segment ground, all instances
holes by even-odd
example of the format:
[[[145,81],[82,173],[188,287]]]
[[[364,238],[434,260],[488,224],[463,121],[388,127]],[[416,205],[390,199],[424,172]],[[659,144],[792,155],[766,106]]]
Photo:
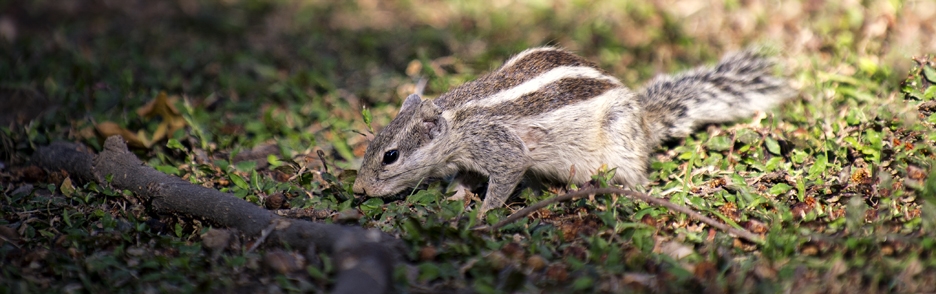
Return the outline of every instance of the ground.
[[[121,134],[141,160],[155,169],[277,211],[317,221],[376,228],[404,241],[408,248],[393,277],[395,291],[556,292],[923,292],[936,290],[936,177],[933,172],[936,77],[936,5],[931,1],[518,1],[404,1],[226,0],[172,1],[41,0],[0,2],[0,275],[2,292],[135,292],[248,290],[255,292],[324,291],[334,286],[335,265],[325,252],[303,252],[271,244],[248,251],[255,239],[248,236],[213,251],[210,222],[156,213],[133,192],[77,180],[62,171],[42,169],[29,159],[38,148],[56,141],[78,142],[100,152],[106,135]],[[800,94],[777,109],[738,123],[707,126],[688,137],[659,148],[652,160],[651,183],[639,189],[763,237],[763,245],[741,240],[680,213],[622,196],[603,195],[551,205],[493,233],[471,231],[480,202],[449,201],[441,183],[430,184],[406,197],[379,200],[352,196],[349,185],[372,132],[386,125],[421,78],[427,78],[426,97],[432,98],[493,68],[524,48],[556,45],[580,53],[635,89],[654,76],[714,62],[724,53],[752,46],[769,47],[779,60],[778,74],[788,77]],[[487,216],[491,222],[573,186],[535,194],[527,190]],[[600,174],[591,185],[600,186],[608,174]]]

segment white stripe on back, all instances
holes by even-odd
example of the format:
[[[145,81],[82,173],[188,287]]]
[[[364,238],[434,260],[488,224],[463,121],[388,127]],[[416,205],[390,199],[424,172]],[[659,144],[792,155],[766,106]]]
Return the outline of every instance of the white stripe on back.
[[[537,52],[548,51],[559,51],[555,48],[551,47],[542,47],[538,48],[534,48],[525,50],[508,60],[505,64],[500,67],[501,70],[511,67],[515,63],[520,60],[529,55]]]
[[[548,85],[560,80],[570,78],[587,78],[604,80],[620,86],[620,82],[615,78],[604,74],[595,68],[582,66],[559,66],[539,75],[534,78],[514,87],[499,92],[487,97],[470,101],[460,108],[465,108],[479,106],[493,106],[514,100],[526,94],[534,92]]]

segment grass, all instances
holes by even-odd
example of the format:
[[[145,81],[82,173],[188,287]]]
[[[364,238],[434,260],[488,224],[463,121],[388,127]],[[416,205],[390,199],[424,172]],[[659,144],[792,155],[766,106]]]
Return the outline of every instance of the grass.
[[[1,292],[89,292],[196,291],[240,289],[295,292],[328,290],[335,267],[327,255],[272,248],[249,252],[246,238],[217,253],[202,244],[210,224],[177,216],[153,216],[133,194],[92,183],[73,182],[65,173],[39,170],[27,160],[36,148],[56,140],[79,141],[98,151],[107,132],[131,133],[139,137],[138,157],[157,169],[271,208],[313,208],[326,214],[318,220],[380,228],[409,244],[408,262],[398,267],[394,281],[399,292],[433,292],[466,287],[478,292],[688,292],[918,292],[936,289],[933,153],[934,66],[936,7],[927,1],[800,2],[748,1],[650,1],[646,2],[590,1],[467,2],[455,1],[307,1],[211,0],[150,3],[74,1],[0,1],[0,212]],[[635,88],[655,75],[713,62],[723,53],[754,44],[777,48],[782,71],[800,90],[799,98],[764,116],[735,124],[711,126],[659,149],[652,161],[651,182],[643,190],[762,235],[767,245],[757,246],[734,239],[675,212],[622,197],[603,196],[553,205],[492,235],[467,230],[479,221],[469,216],[479,203],[447,201],[438,182],[403,199],[356,199],[347,190],[367,144],[368,125],[361,113],[366,105],[375,130],[387,124],[420,77],[428,77],[427,97],[434,97],[493,68],[525,47],[556,44],[582,54]],[[507,207],[489,213],[489,222],[554,194],[525,191]],[[273,155],[256,161],[239,161],[236,155],[268,143],[277,148]],[[298,270],[275,265],[284,256],[303,256]],[[176,110],[139,110],[150,102]]]

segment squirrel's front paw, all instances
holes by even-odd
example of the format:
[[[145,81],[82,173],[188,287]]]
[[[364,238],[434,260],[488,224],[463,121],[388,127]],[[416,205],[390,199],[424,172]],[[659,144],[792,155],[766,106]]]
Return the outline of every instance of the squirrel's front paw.
[[[469,188],[459,185],[456,189],[456,193],[453,195],[446,198],[446,200],[463,201],[463,200],[475,198],[476,196],[475,194],[471,192]]]

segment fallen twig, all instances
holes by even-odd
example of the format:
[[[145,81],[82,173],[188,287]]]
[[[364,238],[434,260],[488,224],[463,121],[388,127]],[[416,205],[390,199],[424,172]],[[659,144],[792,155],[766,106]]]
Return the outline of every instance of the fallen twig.
[[[333,255],[338,271],[333,292],[338,293],[387,293],[391,286],[391,276],[394,265],[403,249],[402,242],[377,230],[368,230],[358,227],[316,223],[302,220],[283,218],[270,211],[226,193],[196,185],[177,177],[168,175],[147,166],[128,150],[121,136],[111,136],[106,140],[103,151],[96,155],[77,144],[58,142],[39,148],[33,156],[33,161],[47,170],[65,170],[73,177],[124,190],[128,190],[147,202],[149,208],[160,214],[182,215],[206,220],[217,225],[235,229],[251,237],[262,237],[263,231],[273,227],[267,238],[268,244],[286,244],[292,248],[298,249],[314,247]]]

